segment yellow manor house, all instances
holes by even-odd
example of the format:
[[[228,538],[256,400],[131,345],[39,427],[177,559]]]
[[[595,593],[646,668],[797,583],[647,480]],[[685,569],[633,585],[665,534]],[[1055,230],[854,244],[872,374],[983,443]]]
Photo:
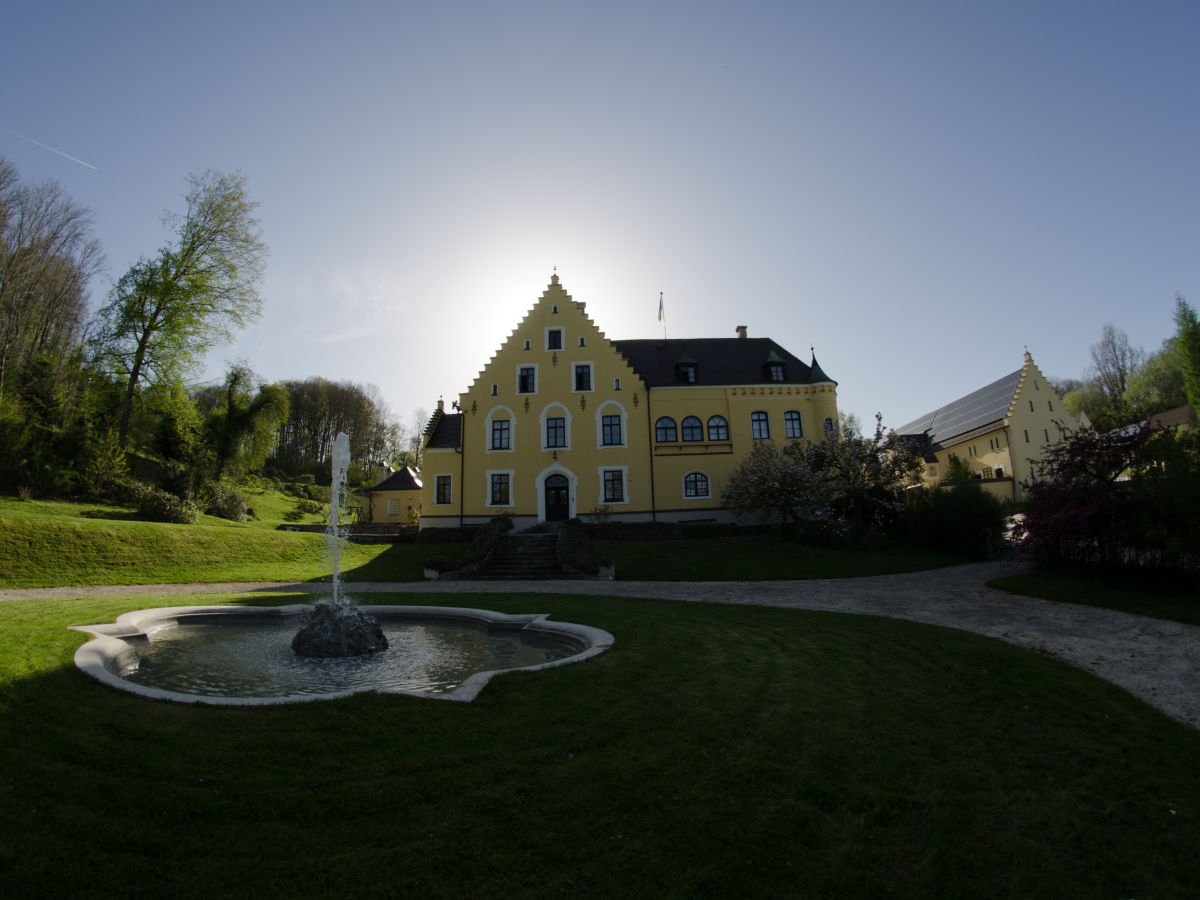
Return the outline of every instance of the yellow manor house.
[[[815,361],[807,365],[769,338],[750,338],[744,325],[730,338],[610,341],[552,275],[548,288],[448,413],[440,400],[424,434],[420,528],[479,524],[496,515],[510,515],[517,529],[589,514],[627,521],[714,521],[732,517],[721,505],[721,493],[731,473],[758,440],[821,440],[837,426],[836,386]]]

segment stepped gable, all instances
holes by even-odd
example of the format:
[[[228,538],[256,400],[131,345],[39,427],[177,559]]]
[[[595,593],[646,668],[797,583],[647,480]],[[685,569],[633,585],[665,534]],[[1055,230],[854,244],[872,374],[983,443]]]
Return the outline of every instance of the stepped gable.
[[[556,273],[551,275],[551,281],[539,298],[527,311],[483,367],[479,370],[464,394],[484,393],[486,375],[501,354],[508,350],[514,341],[526,339],[518,336],[523,334],[530,319],[544,303],[557,304],[562,312],[571,307],[577,311],[582,322],[595,331],[599,340],[612,347],[612,342],[586,312],[586,302],[576,301],[561,285],[559,277]],[[636,371],[630,366],[630,373],[636,375]]]
[[[694,366],[695,381],[687,382],[702,386],[718,386],[764,384],[805,385],[824,382],[835,383],[818,366],[806,364],[770,338],[733,338],[664,339],[613,340],[614,346],[651,388],[683,383],[679,373],[681,367]],[[770,364],[783,364],[783,380],[771,378]]]
[[[1024,373],[1022,368],[986,386],[918,418],[895,430],[898,435],[925,435],[932,442],[944,442],[971,431],[1003,420],[1009,415]]]

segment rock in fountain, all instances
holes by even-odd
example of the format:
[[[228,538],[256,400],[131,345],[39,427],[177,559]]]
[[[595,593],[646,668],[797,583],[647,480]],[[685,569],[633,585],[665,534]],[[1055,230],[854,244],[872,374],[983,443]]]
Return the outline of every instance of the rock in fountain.
[[[323,600],[317,603],[292,641],[293,652],[300,656],[322,658],[344,657],[362,655],[388,649],[388,641],[378,620],[360,609],[354,603]]]
[[[318,602],[292,641],[293,652],[303,657],[330,658],[363,655],[388,649],[388,643],[378,619],[360,610],[352,601],[339,597],[340,552],[345,538],[339,529],[339,518],[349,462],[349,436],[340,432],[334,442],[330,514],[330,524],[326,531],[333,561],[332,598]]]

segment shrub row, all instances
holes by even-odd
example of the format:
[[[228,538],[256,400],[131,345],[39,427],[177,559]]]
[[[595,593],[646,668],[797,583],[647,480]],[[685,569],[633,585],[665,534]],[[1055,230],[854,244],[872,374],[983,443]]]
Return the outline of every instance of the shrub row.
[[[559,561],[569,569],[589,575],[598,575],[601,566],[608,564],[597,556],[588,536],[588,529],[580,519],[576,518],[567,521],[560,530],[557,538],[556,549]]]
[[[428,556],[424,562],[425,567],[441,573],[464,570],[479,564],[490,555],[503,540],[506,533],[513,528],[513,521],[505,515],[489,520],[484,526],[473,529],[473,536],[471,545],[466,552],[457,558],[441,555]]]

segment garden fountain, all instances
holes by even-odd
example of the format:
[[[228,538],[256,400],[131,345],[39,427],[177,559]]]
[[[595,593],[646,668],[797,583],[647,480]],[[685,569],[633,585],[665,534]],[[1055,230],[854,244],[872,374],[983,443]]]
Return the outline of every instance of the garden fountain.
[[[389,644],[378,619],[364,612],[352,601],[339,593],[341,551],[348,536],[339,527],[350,457],[349,435],[341,431],[333,443],[330,512],[326,534],[332,560],[332,596],[317,603],[292,641],[291,648],[297,655],[313,658],[338,658],[368,654],[386,650]]]
[[[425,606],[359,606],[340,592],[340,555],[346,537],[339,528],[349,457],[349,438],[343,433],[335,439],[328,543],[333,561],[331,595],[312,606],[301,604],[274,607],[232,606],[167,607],[124,613],[114,623],[75,627],[94,636],[75,652],[75,666],[106,684],[146,697],[192,703],[254,705],[335,698],[366,690],[470,702],[493,676],[509,671],[531,671],[588,659],[613,645],[612,634],[588,626],[550,621],[541,614],[508,615],[487,610]]]

